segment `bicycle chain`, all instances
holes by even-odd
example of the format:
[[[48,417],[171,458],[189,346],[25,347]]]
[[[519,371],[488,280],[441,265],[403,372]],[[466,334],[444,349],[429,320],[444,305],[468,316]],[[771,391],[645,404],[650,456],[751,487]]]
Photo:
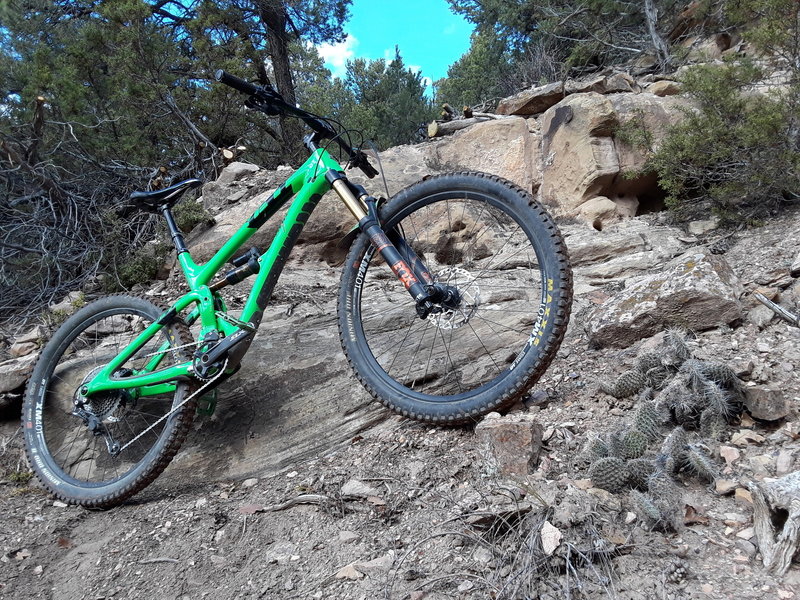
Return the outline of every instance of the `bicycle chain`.
[[[223,375],[228,364],[228,360],[227,357],[220,371],[203,385],[177,405],[158,419],[151,425],[141,432],[119,449],[120,450],[115,454],[118,455],[124,450],[139,439],[149,431],[176,412],[188,402],[197,396]]]

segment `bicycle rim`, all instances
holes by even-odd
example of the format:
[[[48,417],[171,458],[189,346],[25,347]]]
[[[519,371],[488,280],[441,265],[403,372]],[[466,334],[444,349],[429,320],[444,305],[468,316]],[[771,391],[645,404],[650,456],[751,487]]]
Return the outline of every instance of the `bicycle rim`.
[[[172,408],[180,403],[186,392],[186,385],[179,385],[175,392],[155,396],[139,397],[128,391],[112,392],[92,397],[84,408],[99,419],[110,436],[93,434],[82,419],[74,414],[75,391],[109,362],[153,321],[153,316],[134,308],[119,308],[106,309],[84,322],[65,339],[51,362],[46,376],[47,384],[39,393],[44,395],[38,420],[41,425],[40,439],[58,478],[78,487],[89,488],[111,486],[152,463],[159,452],[160,441],[173,426],[169,418],[161,420]],[[116,376],[121,377],[143,368],[168,338],[169,332],[166,327],[124,364]],[[161,367],[180,362],[179,351],[168,351],[162,355]],[[108,448],[109,439],[118,444],[122,451],[115,455]]]
[[[451,402],[472,396],[500,383],[516,365],[545,317],[546,286],[531,227],[507,205],[492,196],[473,192],[441,192],[418,200],[394,214],[384,226],[398,230],[425,263],[435,281],[458,289],[460,301],[456,309],[444,309],[421,320],[405,289],[371,246],[366,248],[355,283],[356,319],[371,354],[392,385],[425,400]]]

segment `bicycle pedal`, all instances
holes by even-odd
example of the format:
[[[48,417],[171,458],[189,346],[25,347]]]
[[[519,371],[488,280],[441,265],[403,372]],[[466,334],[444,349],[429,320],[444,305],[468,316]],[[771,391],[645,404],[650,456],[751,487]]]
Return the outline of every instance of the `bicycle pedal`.
[[[218,397],[217,390],[215,388],[197,399],[197,403],[196,414],[204,416],[212,416],[215,411]]]

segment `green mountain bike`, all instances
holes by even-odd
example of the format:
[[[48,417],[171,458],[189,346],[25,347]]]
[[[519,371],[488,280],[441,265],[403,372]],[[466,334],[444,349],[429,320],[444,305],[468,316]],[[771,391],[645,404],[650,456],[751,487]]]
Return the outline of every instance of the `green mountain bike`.
[[[199,399],[236,372],[254,336],[294,243],[322,196],[332,189],[358,223],[342,273],[337,312],[342,347],[358,379],[374,397],[399,414],[423,421],[454,424],[470,422],[489,411],[505,409],[525,393],[552,362],[566,329],[571,305],[571,273],[564,242],[549,215],[527,192],[496,176],[479,173],[457,173],[427,178],[404,189],[383,205],[348,177],[326,147],[337,143],[348,157],[347,166],[359,168],[370,178],[378,174],[365,155],[345,141],[348,135],[333,122],[288,104],[269,86],[258,86],[218,70],[215,79],[249,96],[245,105],[270,115],[283,114],[299,117],[313,131],[304,139],[311,156],[205,264],[194,263],[170,210],[184,192],[203,184],[195,178],[155,192],[136,192],[130,197],[142,209],[163,214],[190,291],[165,308],[146,298],[125,294],[103,297],[81,308],[56,331],[36,364],[24,398],[22,423],[29,462],[43,484],[61,500],[90,507],[109,507],[124,501],[154,480],[172,459],[187,435]],[[286,216],[266,252],[240,250],[254,232],[291,200]],[[240,314],[230,314],[219,290],[255,275],[254,285]]]

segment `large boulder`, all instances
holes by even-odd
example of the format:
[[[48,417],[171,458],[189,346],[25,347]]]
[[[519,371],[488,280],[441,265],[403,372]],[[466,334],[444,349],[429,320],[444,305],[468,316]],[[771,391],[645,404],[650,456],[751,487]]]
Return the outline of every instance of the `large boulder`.
[[[742,290],[741,285],[725,260],[702,249],[698,249],[683,254],[669,262],[663,271],[640,278],[595,309],[587,320],[586,328],[591,343],[596,346],[628,347],[636,341],[653,335],[668,326],[678,326],[691,329],[702,330],[730,323],[742,317],[742,309],[739,300]]]
[[[655,175],[643,171],[648,151],[630,140],[639,136],[625,136],[624,132],[646,131],[652,149],[656,149],[670,126],[684,115],[680,108],[688,106],[685,100],[674,96],[662,97],[651,94],[618,93],[605,95],[593,92],[570,95],[545,112],[541,119],[542,145],[541,151],[542,169],[541,198],[556,214],[575,217],[600,229],[617,220],[662,208],[663,194],[658,188]]]
[[[577,215],[582,204],[597,196],[608,196],[605,192],[619,171],[619,165],[613,140],[611,136],[618,122],[613,106],[606,96],[592,92],[569,96],[547,111],[542,118],[542,184],[541,193],[543,201],[554,208],[554,212],[561,214]]]
[[[531,116],[543,112],[561,100],[565,95],[563,82],[556,82],[547,85],[530,88],[500,101],[497,108],[497,113],[503,115]]]
[[[0,362],[0,393],[10,392],[22,387],[27,381],[31,373],[38,358],[38,353],[33,354],[29,354],[16,358]]]
[[[537,167],[539,142],[538,133],[529,131],[528,122],[522,118],[509,118],[482,122],[470,127],[442,140],[433,146],[432,154],[437,164],[446,171],[461,170],[477,170],[501,176],[519,185],[524,189],[531,192],[540,186],[541,175]]]

